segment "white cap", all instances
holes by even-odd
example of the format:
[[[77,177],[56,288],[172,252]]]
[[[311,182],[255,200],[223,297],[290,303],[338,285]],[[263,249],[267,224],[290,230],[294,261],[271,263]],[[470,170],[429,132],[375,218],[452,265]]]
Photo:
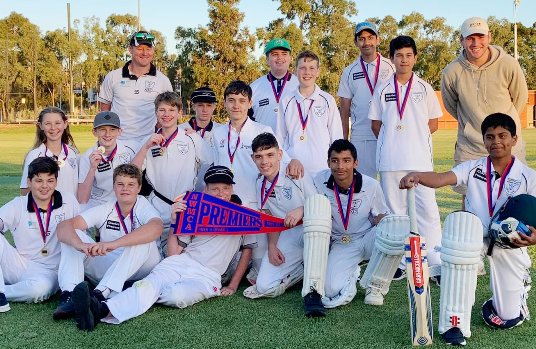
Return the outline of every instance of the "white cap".
[[[461,34],[463,38],[467,37],[474,34],[480,34],[487,35],[489,32],[489,28],[487,22],[483,18],[477,17],[471,17],[464,21],[461,26]]]

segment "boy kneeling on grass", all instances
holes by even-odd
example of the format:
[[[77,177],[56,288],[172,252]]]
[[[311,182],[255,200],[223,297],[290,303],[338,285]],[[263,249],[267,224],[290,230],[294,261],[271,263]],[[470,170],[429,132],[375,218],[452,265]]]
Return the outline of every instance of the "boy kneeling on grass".
[[[479,219],[483,227],[485,245],[493,244],[487,234],[491,226],[497,219],[508,200],[521,194],[536,195],[536,172],[511,155],[517,141],[516,124],[510,116],[500,113],[494,113],[485,118],[481,126],[484,144],[489,156],[461,163],[448,172],[441,173],[431,172],[411,172],[400,180],[400,189],[410,188],[419,184],[436,189],[448,185],[466,185],[465,209],[478,217],[475,229],[471,231],[467,224],[461,224],[457,232],[453,233],[446,228],[442,236],[456,237],[443,246],[441,251],[442,271],[439,330],[446,343],[454,345],[465,345],[467,337],[471,336],[470,325],[470,318],[476,286],[476,271],[481,247],[474,235],[480,234]],[[510,240],[513,248],[498,248],[504,246],[496,245],[494,249],[489,249],[490,277],[492,297],[482,305],[482,313],[485,323],[493,328],[506,329],[521,325],[524,320],[530,318],[526,301],[530,287],[528,271],[531,263],[526,246],[536,245],[536,229],[532,226],[528,226],[529,234],[522,234]],[[466,263],[454,263],[455,260],[465,261],[470,241],[475,241],[473,260]],[[448,227],[449,216],[459,214],[455,212],[447,216],[444,227]],[[523,206],[523,210],[534,210],[535,204],[531,208]],[[456,304],[451,304],[451,299],[461,300]],[[460,280],[466,283],[466,287],[460,287]],[[460,240],[457,235],[464,235]],[[531,212],[533,218],[536,213]]]

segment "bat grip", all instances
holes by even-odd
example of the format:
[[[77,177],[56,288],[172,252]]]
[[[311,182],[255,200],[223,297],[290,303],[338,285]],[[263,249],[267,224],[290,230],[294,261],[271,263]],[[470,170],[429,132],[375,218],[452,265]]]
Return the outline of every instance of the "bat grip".
[[[408,189],[407,190],[408,211],[408,215],[410,219],[410,231],[412,234],[419,235],[417,227],[416,213],[415,196],[415,188],[413,187]]]

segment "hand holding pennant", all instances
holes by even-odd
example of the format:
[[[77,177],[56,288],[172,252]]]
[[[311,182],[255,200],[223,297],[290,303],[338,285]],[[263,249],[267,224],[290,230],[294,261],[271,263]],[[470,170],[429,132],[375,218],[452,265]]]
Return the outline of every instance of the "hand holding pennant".
[[[256,234],[280,232],[287,229],[284,224],[284,219],[279,218],[227,201],[217,198],[206,193],[196,192],[187,192],[183,199],[186,203],[186,210],[178,214],[175,224],[170,224],[174,234],[199,235],[239,235]]]

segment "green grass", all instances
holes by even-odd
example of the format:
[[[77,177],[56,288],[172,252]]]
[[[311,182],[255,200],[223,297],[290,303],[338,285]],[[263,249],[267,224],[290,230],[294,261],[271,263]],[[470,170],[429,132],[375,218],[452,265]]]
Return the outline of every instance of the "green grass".
[[[218,347],[251,348],[410,348],[408,309],[405,282],[394,282],[383,307],[363,306],[364,293],[360,290],[351,304],[328,312],[328,317],[321,319],[308,319],[303,316],[302,301],[299,288],[294,288],[277,299],[248,300],[238,294],[228,298],[215,298],[182,310],[156,306],[143,315],[118,326],[100,324],[94,333],[83,333],[77,330],[74,321],[53,322],[51,315],[58,301],[58,295],[41,304],[11,304],[12,310],[0,315],[0,348],[127,348],[165,348],[169,347],[186,348],[214,348]],[[18,193],[22,160],[33,141],[33,128],[29,126],[0,126],[0,204],[4,204]],[[532,348],[536,340],[536,327],[533,322],[527,322],[522,327],[509,331],[494,331],[485,326],[480,316],[480,305],[490,296],[488,275],[479,278],[472,323],[473,335],[468,344],[476,348]],[[451,168],[455,131],[437,131],[434,137],[436,170],[444,171]],[[460,207],[460,196],[447,187],[437,191],[437,198],[442,217]],[[87,126],[73,126],[72,131],[80,151],[84,151],[95,141]],[[527,158],[530,166],[536,168],[536,130],[524,130],[528,153]],[[434,313],[434,326],[436,331],[439,299],[439,289],[432,284],[432,298]],[[448,348],[436,335],[433,347]],[[528,300],[530,308],[536,313],[536,300],[534,296]]]

